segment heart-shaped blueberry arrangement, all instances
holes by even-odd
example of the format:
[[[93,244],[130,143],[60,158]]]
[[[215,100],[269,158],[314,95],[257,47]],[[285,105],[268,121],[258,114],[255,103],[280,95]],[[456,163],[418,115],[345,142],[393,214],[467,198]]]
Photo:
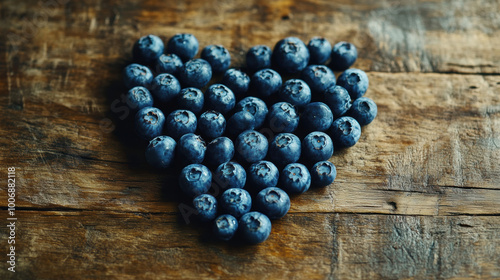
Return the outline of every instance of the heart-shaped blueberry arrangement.
[[[144,154],[148,164],[161,171],[176,166],[180,170],[178,187],[193,203],[189,205],[181,204],[180,210],[187,222],[192,214],[197,220],[210,226],[216,239],[228,240],[237,234],[248,243],[260,243],[267,239],[271,231],[271,220],[283,217],[290,208],[289,194],[301,194],[311,187],[323,187],[332,184],[337,174],[334,164],[329,161],[335,149],[351,147],[359,140],[362,126],[370,123],[377,115],[377,106],[370,98],[362,97],[368,89],[368,77],[362,70],[349,68],[357,59],[357,49],[352,43],[340,42],[332,46],[325,38],[313,37],[307,45],[295,37],[288,37],[277,42],[273,50],[263,45],[254,46],[246,53],[246,68],[230,70],[231,56],[227,49],[220,45],[209,45],[201,51],[201,58],[196,58],[200,44],[192,34],[176,34],[165,45],[159,37],[152,35],[143,36],[133,46],[134,63],[125,67],[123,74],[128,107],[136,113],[134,121],[135,134],[149,143]],[[210,84],[213,76],[222,76],[221,81]],[[337,80],[333,71],[344,71]]]

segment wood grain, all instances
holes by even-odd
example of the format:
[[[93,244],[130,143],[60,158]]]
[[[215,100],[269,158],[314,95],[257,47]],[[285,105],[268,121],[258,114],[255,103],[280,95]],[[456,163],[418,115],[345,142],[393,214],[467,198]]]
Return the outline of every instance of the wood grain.
[[[0,75],[0,158],[1,168],[16,166],[19,241],[17,279],[101,279],[198,279],[202,278],[245,279],[433,279],[500,278],[500,31],[499,2],[494,0],[434,1],[328,1],[324,0],[288,1],[83,1],[51,0],[45,1],[3,1],[0,5]],[[236,242],[227,244],[212,241],[200,225],[185,225],[178,208],[181,200],[173,173],[159,174],[149,169],[144,160],[143,149],[131,136],[128,129],[130,113],[123,108],[121,70],[131,59],[131,45],[142,35],[153,33],[165,40],[179,31],[194,33],[202,46],[215,43],[229,47],[233,67],[244,67],[244,54],[253,44],[271,45],[284,36],[296,36],[307,42],[314,35],[324,36],[333,43],[346,39],[358,46],[360,57],[354,66],[367,71],[371,83],[367,95],[377,103],[380,113],[375,121],[364,128],[360,142],[350,149],[335,152],[331,160],[337,166],[338,176],[334,184],[293,198],[290,214],[273,225],[273,233],[268,241],[258,246],[244,246]],[[8,192],[0,185],[0,207],[6,213]],[[2,267],[0,279],[13,276]],[[0,233],[1,241],[8,237],[4,228]]]

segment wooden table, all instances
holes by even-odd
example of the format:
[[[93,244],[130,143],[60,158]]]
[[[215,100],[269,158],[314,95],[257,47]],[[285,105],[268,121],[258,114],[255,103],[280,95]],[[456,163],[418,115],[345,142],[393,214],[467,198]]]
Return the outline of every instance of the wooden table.
[[[8,272],[4,253],[0,279],[189,279],[212,278],[237,279],[435,279],[500,278],[500,3],[496,0],[337,1],[319,0],[297,1],[92,1],[45,0],[9,1],[0,2],[0,102],[1,156],[2,180],[0,202],[3,218],[8,217],[7,167],[15,167],[16,191],[16,273]],[[179,199],[173,174],[157,174],[145,164],[142,148],[136,147],[119,120],[125,113],[120,111],[121,69],[131,60],[131,46],[142,34],[158,34],[164,41],[179,32],[194,33],[201,45],[222,44],[230,50],[234,67],[244,66],[244,54],[252,45],[263,44],[270,46],[283,37],[296,36],[307,41],[314,35],[325,36],[333,43],[343,40],[352,41],[359,49],[359,59],[354,66],[367,71],[371,83],[366,95],[377,102],[380,114],[373,123],[365,127],[359,143],[350,149],[335,153],[331,160],[337,166],[338,176],[334,184],[323,189],[313,189],[293,199],[289,214],[273,224],[272,234],[265,243],[255,246],[216,242],[210,239],[202,227],[185,224],[178,211]],[[4,224],[1,231],[2,251],[7,253],[9,232]]]

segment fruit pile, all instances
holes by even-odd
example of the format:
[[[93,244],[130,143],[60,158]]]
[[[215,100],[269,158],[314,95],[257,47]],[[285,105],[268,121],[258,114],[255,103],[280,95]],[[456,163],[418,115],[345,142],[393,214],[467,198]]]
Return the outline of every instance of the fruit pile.
[[[195,58],[200,47],[197,40],[192,34],[176,34],[165,45],[159,37],[152,35],[143,36],[133,46],[133,62],[124,69],[124,83],[128,90],[127,103],[136,113],[134,123],[136,135],[149,143],[144,154],[148,164],[159,170],[175,167],[180,170],[178,185],[192,204],[197,220],[212,227],[214,236],[227,241],[237,234],[246,242],[259,243],[267,239],[271,231],[271,220],[283,217],[290,208],[290,194],[302,194],[311,187],[323,187],[332,183],[336,176],[336,167],[329,160],[335,150],[353,146],[360,138],[361,126],[369,124],[377,115],[377,106],[371,99],[363,97],[368,87],[368,77],[362,70],[349,68],[357,59],[357,48],[350,43],[341,42],[332,46],[325,38],[313,37],[307,45],[294,36],[282,39],[271,50],[268,46],[260,45],[250,48],[246,55],[246,71],[229,67],[231,63],[230,53],[222,45],[209,45],[202,50],[199,58]],[[222,77],[220,81],[210,83],[214,75]],[[343,71],[337,80],[333,71]]]

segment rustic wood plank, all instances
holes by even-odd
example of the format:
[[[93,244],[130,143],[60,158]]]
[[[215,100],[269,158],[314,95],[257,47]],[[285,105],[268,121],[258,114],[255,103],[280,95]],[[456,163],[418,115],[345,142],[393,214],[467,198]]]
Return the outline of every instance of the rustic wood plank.
[[[390,213],[417,215],[427,215],[459,213],[466,214],[499,214],[500,178],[500,103],[498,76],[419,74],[409,76],[402,74],[369,73],[372,84],[367,95],[378,102],[380,114],[374,122],[364,128],[360,142],[352,148],[336,152],[332,158],[338,169],[337,181],[327,190],[312,192],[296,200],[292,209],[296,211],[325,211]],[[107,209],[144,212],[177,212],[178,192],[170,189],[177,189],[173,175],[156,174],[148,168],[143,157],[143,150],[120,138],[123,133],[110,134],[100,128],[100,121],[107,116],[101,112],[83,112],[51,103],[41,104],[25,99],[23,112],[18,116],[16,110],[7,108],[13,114],[6,114],[1,117],[8,127],[19,127],[15,130],[9,130],[10,137],[1,140],[8,149],[3,156],[19,168],[18,174],[20,207],[62,207],[84,209]],[[57,111],[58,117],[52,116],[46,105]],[[390,203],[401,204],[396,211]],[[5,199],[6,193],[1,193],[0,200]],[[469,199],[459,199],[462,194]],[[51,130],[45,129],[50,124]]]
[[[272,3],[265,1],[163,1],[159,3],[152,1],[135,2],[131,1],[113,1],[102,3],[94,0],[76,3],[64,0],[57,0],[54,5],[40,6],[37,1],[29,1],[22,5],[14,1],[7,1],[1,6],[3,16],[1,20],[7,44],[2,48],[29,50],[20,60],[22,69],[26,64],[45,65],[60,69],[61,80],[51,79],[54,88],[73,85],[64,82],[65,70],[78,68],[82,65],[81,73],[70,71],[67,76],[79,74],[92,76],[89,67],[98,68],[112,59],[130,57],[130,47],[137,38],[147,33],[160,34],[165,40],[177,32],[190,32],[197,35],[202,46],[214,43],[219,43],[229,47],[234,56],[234,65],[242,65],[244,52],[253,44],[274,44],[279,38],[292,35],[308,40],[315,35],[325,36],[333,42],[348,40],[360,47],[360,60],[356,65],[361,68],[388,72],[419,72],[500,73],[499,30],[498,2],[494,0],[440,1],[414,0],[410,1],[386,0],[375,3],[367,0],[332,2],[327,0],[279,1]],[[81,87],[87,81],[79,79]],[[30,75],[36,75],[36,71],[31,71]]]
[[[413,278],[417,279],[470,278],[476,277],[489,278],[499,277],[500,241],[500,217],[473,217],[465,216],[443,217],[409,217],[394,215],[319,214],[291,214],[273,224],[273,233],[268,241],[256,246],[244,246],[233,243],[228,244],[210,241],[205,233],[197,228],[180,224],[177,215],[168,214],[148,215],[102,211],[93,212],[83,211],[18,211],[18,245],[19,263],[17,276],[24,279],[54,279],[69,278],[76,275],[82,279],[93,279],[103,277],[118,279],[146,278],[151,279],[193,279],[208,278],[317,279],[333,278],[338,279],[392,279]],[[7,275],[5,270],[0,270],[0,276]]]

